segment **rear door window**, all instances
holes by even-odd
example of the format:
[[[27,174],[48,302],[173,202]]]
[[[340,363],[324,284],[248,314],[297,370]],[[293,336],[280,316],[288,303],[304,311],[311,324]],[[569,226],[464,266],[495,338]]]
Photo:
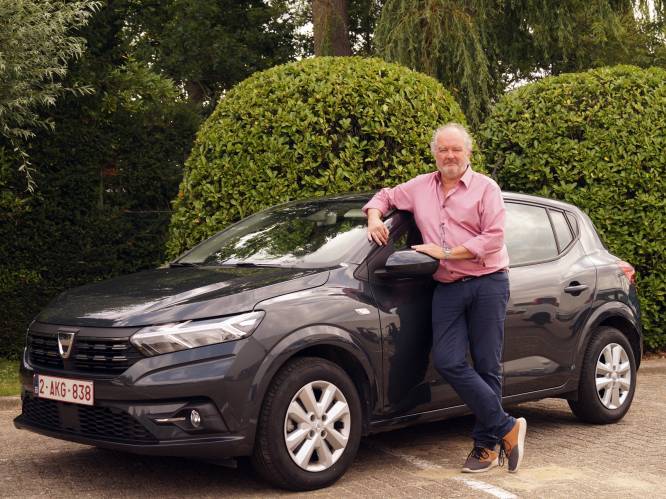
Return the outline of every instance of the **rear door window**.
[[[506,202],[506,221],[505,242],[509,254],[511,266],[520,265],[553,259],[558,256],[558,249],[549,217],[545,208],[531,205]]]

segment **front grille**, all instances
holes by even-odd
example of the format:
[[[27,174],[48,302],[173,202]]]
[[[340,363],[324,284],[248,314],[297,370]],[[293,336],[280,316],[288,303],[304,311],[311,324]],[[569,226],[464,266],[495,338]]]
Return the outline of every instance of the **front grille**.
[[[57,336],[29,333],[28,340],[28,345],[31,364],[51,368],[60,369],[64,368],[63,361],[58,351]]]
[[[96,406],[81,406],[74,404],[68,404],[51,400],[37,398],[26,395],[23,401],[23,415],[27,422],[46,429],[100,439],[107,440],[148,443],[156,443],[157,439],[142,425],[133,417],[122,410]]]
[[[87,436],[101,437],[145,442],[154,440],[151,434],[129,414],[103,407],[85,406],[78,407],[81,433]]]
[[[88,338],[76,338],[74,348],[73,357],[75,369],[80,371],[114,373],[112,374],[121,373],[143,357],[127,340],[119,340]]]
[[[23,416],[28,420],[36,424],[49,428],[57,429],[61,428],[60,418],[57,403],[51,401],[33,398],[31,397],[26,397],[23,401]]]
[[[56,369],[63,369],[85,373],[113,375],[120,374],[143,357],[131,344],[127,339],[112,339],[81,336],[76,335],[70,358],[63,361],[58,350],[57,334],[38,333],[30,331],[28,335],[28,348],[30,361],[34,366]]]

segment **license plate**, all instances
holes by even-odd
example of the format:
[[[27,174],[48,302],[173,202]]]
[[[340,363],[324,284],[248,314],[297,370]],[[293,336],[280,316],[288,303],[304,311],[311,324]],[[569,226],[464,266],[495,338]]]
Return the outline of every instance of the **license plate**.
[[[74,379],[35,374],[33,379],[34,391],[35,396],[41,398],[86,405],[94,405],[94,389],[93,382]]]

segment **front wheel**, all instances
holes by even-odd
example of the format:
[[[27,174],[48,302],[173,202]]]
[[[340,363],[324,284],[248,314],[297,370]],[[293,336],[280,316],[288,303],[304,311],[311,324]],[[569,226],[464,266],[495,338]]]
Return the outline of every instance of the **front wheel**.
[[[261,476],[276,486],[292,490],[310,490],[325,487],[335,482],[346,470],[354,459],[360,442],[362,417],[360,400],[354,384],[347,374],[337,365],[324,359],[311,357],[291,360],[276,375],[266,395],[259,420],[255,449],[252,459],[254,467]]]
[[[570,400],[569,405],[573,413],[580,419],[587,422],[602,424],[617,422],[628,412],[633,399],[636,382],[636,363],[632,348],[626,337],[617,329],[610,327],[602,327],[595,332],[585,354],[582,366],[578,397],[577,401]]]

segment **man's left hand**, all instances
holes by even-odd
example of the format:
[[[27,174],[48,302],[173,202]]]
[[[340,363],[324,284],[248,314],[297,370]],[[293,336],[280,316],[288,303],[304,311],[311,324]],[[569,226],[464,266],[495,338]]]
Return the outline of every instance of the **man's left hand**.
[[[422,244],[416,245],[411,246],[411,248],[419,252],[424,253],[434,258],[439,260],[444,259],[445,256],[442,248],[438,245],[431,243],[426,244]]]

